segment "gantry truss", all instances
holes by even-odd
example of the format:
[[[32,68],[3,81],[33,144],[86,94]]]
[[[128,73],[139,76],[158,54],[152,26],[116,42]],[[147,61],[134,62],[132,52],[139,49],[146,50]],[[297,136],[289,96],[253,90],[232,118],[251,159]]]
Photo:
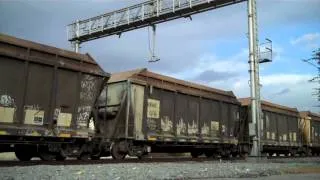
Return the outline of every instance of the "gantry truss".
[[[68,40],[72,42],[76,42],[80,43],[104,37],[119,34],[136,29],[172,20],[183,17],[190,17],[191,15],[226,6],[242,2],[247,0],[150,0],[145,2],[131,6],[84,20],[77,21],[68,25]]]

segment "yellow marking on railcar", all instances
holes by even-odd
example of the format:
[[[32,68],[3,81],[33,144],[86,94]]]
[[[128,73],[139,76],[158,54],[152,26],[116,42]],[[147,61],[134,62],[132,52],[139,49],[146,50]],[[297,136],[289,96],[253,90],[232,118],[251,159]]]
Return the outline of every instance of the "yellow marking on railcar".
[[[231,142],[234,144],[238,144],[238,141],[239,140],[235,139]]]
[[[0,107],[0,122],[9,123],[13,123],[14,118],[15,108],[5,107]]]
[[[158,119],[160,116],[160,101],[155,99],[148,99],[147,114],[147,118],[151,118]]]
[[[8,135],[7,131],[0,131],[0,135]]]
[[[63,137],[67,138],[71,137],[71,134],[67,133],[61,133],[60,132],[59,137]]]
[[[88,132],[77,132],[76,134],[77,136],[86,137],[88,136]]]
[[[190,142],[197,142],[197,139],[190,139]]]
[[[41,134],[36,131],[34,131],[29,135],[32,136],[41,136]]]
[[[156,141],[157,139],[158,138],[154,137],[149,136],[148,139],[150,141]]]
[[[39,125],[43,125],[44,115],[44,111],[40,110],[34,110],[26,109],[25,112],[25,117],[24,124]]]
[[[71,122],[72,118],[72,114],[70,113],[59,113],[58,118],[58,120],[57,125],[60,126],[66,127],[70,127]]]

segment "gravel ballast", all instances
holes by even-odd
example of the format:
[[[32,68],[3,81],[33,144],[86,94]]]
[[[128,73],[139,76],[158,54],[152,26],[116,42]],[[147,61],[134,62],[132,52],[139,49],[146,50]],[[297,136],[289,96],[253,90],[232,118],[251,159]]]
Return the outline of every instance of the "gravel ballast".
[[[56,166],[45,165],[18,167],[4,167],[0,168],[0,179],[4,180],[9,179],[14,179],[18,180],[27,179],[84,179],[82,180],[91,179],[113,179],[117,180],[138,179],[152,179],[156,180],[171,179],[202,179],[225,178],[240,178],[261,177],[284,174],[288,168],[295,168],[301,166],[305,166],[320,167],[320,164],[316,163],[268,163],[246,162],[214,162],[210,161],[208,162],[194,162],[172,163],[135,163],[113,164],[89,165]]]

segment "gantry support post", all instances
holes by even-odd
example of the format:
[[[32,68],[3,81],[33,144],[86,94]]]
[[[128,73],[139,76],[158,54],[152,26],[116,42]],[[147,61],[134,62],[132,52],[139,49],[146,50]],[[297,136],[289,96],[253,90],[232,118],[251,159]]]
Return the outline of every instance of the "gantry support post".
[[[257,72],[259,64],[258,62],[257,55],[257,35],[256,30],[257,32],[256,25],[256,11],[255,0],[248,0],[248,19],[249,41],[249,57],[250,71],[249,69],[250,77],[250,81],[251,103],[251,121],[249,128],[249,135],[252,136],[253,142],[251,154],[251,156],[259,156],[260,152],[259,137],[258,126],[256,125],[261,123],[257,123],[258,113],[259,113],[258,109],[259,103],[257,95],[259,92],[258,85],[259,87],[258,81]]]

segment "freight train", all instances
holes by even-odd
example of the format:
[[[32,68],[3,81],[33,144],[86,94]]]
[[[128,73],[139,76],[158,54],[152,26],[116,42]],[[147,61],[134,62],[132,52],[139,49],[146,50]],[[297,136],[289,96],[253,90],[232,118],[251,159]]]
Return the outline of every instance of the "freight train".
[[[181,153],[188,152],[195,158],[201,155],[209,157],[220,156],[224,157],[237,156],[246,157],[250,152],[252,141],[249,131],[250,121],[250,98],[239,99],[230,91],[224,91],[172,78],[143,69],[111,74],[105,73],[89,54],[80,54],[0,34],[0,151],[5,152],[10,151],[14,152],[19,160],[26,161],[34,157],[39,157],[43,160],[63,160],[67,157],[75,157],[82,160],[90,158],[94,160],[106,156],[111,156],[115,159],[124,159],[127,155],[141,158],[151,152]],[[320,149],[320,115],[309,112],[298,112],[297,109],[281,106],[263,100],[262,105],[263,116],[261,122],[261,153],[271,155],[319,155]]]

